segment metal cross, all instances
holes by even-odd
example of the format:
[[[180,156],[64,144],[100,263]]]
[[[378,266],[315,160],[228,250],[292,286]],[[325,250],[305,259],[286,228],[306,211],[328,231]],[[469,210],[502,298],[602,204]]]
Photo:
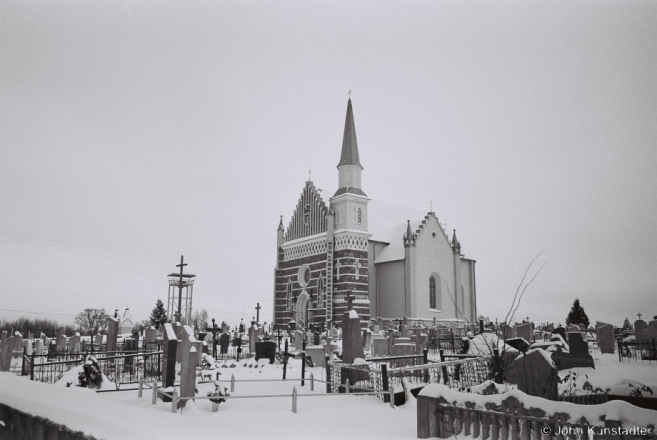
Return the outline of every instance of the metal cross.
[[[176,267],[180,267],[179,293],[178,309],[177,314],[177,322],[181,322],[181,300],[182,296],[183,278],[183,270],[184,266],[187,266],[187,264],[183,262],[183,257],[181,254],[181,261],[179,265],[176,265]]]
[[[430,211],[433,212],[433,203],[430,199]]]
[[[349,89],[348,94],[349,96],[349,100],[350,98],[350,94],[351,96],[352,91],[353,90]]]
[[[310,168],[309,171],[309,179],[307,180],[311,181],[311,174],[312,170]]]
[[[255,308],[257,312],[257,317],[256,322],[259,323],[259,312],[261,308],[259,304],[260,303],[257,303],[257,307]]]
[[[639,313],[637,315],[640,321],[642,315],[643,314]]]

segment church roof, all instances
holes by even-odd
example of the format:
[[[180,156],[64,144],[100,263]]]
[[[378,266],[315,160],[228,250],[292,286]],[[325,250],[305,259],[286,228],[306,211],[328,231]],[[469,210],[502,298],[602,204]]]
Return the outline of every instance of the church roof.
[[[342,148],[340,161],[337,166],[338,168],[344,165],[357,165],[363,168],[359,161],[358,149],[351,100],[349,98],[348,103],[344,132]]]
[[[409,218],[411,228],[414,232],[418,229],[426,213],[420,210],[387,203],[376,200],[371,200],[368,204],[368,230],[372,235],[368,240],[389,244],[377,255],[375,255],[375,263],[381,263],[391,261],[403,260],[405,256],[403,237],[407,229]]]

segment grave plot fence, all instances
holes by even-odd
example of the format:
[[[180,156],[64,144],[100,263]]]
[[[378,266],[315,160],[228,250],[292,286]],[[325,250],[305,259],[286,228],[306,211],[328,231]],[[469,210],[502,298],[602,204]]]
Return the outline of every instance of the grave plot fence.
[[[140,379],[149,380],[161,380],[161,361],[162,351],[155,352],[136,352],[132,354],[125,354],[105,357],[95,356],[101,370],[110,381],[118,384],[137,383]],[[21,374],[27,376],[32,380],[48,383],[55,383],[68,371],[83,364],[87,356],[80,356],[76,359],[48,362],[47,357],[33,355],[29,356],[23,355]]]
[[[478,357],[442,362],[431,362],[422,364],[393,367],[395,360],[388,362],[382,362],[382,358],[378,358],[376,362],[369,365],[361,365],[345,364],[341,362],[329,362],[327,370],[327,393],[344,393],[347,382],[357,390],[368,391],[384,391],[378,396],[387,402],[389,390],[395,386],[401,386],[403,378],[407,380],[413,388],[431,383],[442,383],[451,388],[463,390],[493,378],[491,371],[491,357]]]
[[[627,361],[631,360],[636,361],[657,361],[657,343],[654,338],[650,341],[642,342],[626,342],[618,341],[617,344],[619,357],[619,361]]]
[[[453,334],[444,336],[432,338],[430,336],[427,340],[427,347],[430,354],[434,355],[438,355],[441,349],[444,353],[457,354],[462,352],[464,346],[464,342],[461,337],[456,336]]]

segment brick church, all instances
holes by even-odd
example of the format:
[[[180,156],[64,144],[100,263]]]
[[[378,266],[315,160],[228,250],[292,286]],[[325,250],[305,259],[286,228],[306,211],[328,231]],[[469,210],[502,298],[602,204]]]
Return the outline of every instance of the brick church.
[[[276,326],[286,326],[291,320],[304,329],[310,324],[341,324],[343,312],[347,310],[349,301],[360,317],[362,326],[369,325],[371,319],[397,319],[405,317],[412,320],[434,321],[457,327],[476,322],[475,261],[464,257],[455,231],[450,239],[433,211],[413,222],[411,215],[391,208],[395,206],[371,200],[361,187],[362,166],[360,161],[351,100],[348,100],[341,155],[338,165],[338,188],[327,204],[311,181],[307,181],[288,226],[284,228],[282,215],[277,232],[277,253],[274,288],[274,322]]]

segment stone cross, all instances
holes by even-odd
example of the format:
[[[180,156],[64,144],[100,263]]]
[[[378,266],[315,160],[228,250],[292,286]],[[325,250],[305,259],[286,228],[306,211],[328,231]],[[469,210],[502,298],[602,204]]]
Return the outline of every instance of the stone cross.
[[[347,306],[347,310],[353,310],[353,301],[355,298],[355,297],[350,290],[347,296],[347,302],[348,302]]]
[[[257,307],[255,308],[257,312],[256,322],[259,323],[259,312],[261,308],[259,304],[260,303],[257,303]]]

